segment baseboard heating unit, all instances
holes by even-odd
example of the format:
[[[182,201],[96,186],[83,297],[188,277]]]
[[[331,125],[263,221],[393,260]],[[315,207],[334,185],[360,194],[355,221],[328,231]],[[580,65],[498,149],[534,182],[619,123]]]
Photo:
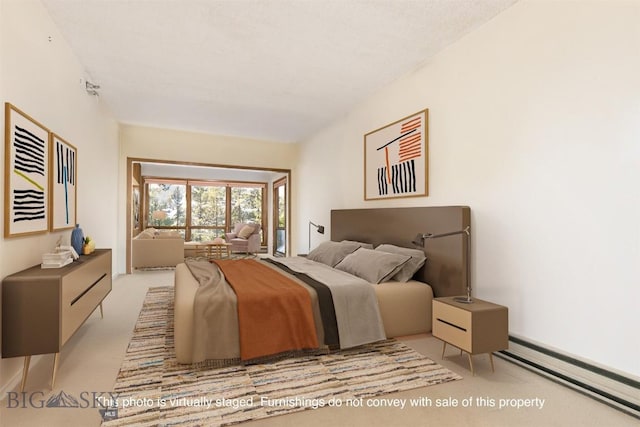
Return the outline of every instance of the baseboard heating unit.
[[[509,340],[509,349],[495,353],[498,357],[519,365],[525,368],[601,401],[606,404],[640,419],[640,379],[634,378],[625,373],[620,373],[579,359],[545,347],[541,345],[510,335]]]

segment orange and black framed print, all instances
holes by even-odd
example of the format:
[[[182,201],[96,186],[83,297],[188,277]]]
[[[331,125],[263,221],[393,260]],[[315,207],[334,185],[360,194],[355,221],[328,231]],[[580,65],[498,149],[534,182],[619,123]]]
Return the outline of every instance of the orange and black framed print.
[[[419,112],[401,119],[364,135],[364,200],[370,200],[428,196],[428,109]]]
[[[9,103],[5,103],[5,208],[4,237],[13,237],[48,232],[48,215],[49,187],[48,183],[49,163],[49,130],[22,111]]]
[[[51,133],[50,152],[51,160],[50,175],[51,201],[50,205],[51,221],[50,230],[53,231],[72,228],[76,225],[77,201],[77,169],[78,159],[76,147],[66,141],[55,133]]]

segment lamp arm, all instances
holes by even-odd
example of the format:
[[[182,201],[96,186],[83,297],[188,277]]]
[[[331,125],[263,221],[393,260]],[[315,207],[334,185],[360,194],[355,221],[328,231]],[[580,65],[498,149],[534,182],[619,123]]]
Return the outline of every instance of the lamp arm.
[[[468,304],[473,303],[471,296],[471,277],[470,279],[471,271],[471,243],[470,226],[467,226],[462,230],[451,232],[444,233],[440,234],[423,234],[422,237],[424,239],[428,239],[437,238],[461,234],[467,234],[466,255],[467,260],[466,267],[466,297],[458,297],[454,298],[455,301]]]
[[[311,226],[315,227],[317,232],[321,234],[324,234],[324,226],[315,224],[311,221],[309,221],[308,226],[308,252],[312,251],[311,250]]]
[[[422,236],[425,238],[438,238],[443,237],[460,234],[467,234],[468,237],[470,234],[470,228],[468,225],[465,229],[457,231],[444,233],[440,234],[426,234]]]

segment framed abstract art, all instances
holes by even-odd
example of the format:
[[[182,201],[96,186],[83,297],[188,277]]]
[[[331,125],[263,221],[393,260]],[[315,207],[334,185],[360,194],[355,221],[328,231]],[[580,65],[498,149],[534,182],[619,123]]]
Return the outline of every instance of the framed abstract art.
[[[61,230],[75,227],[76,222],[77,182],[77,164],[78,160],[76,148],[55,133],[51,133],[50,155],[51,159],[50,175],[51,201],[50,205],[51,219],[50,231]]]
[[[5,103],[5,192],[4,196],[5,206],[4,237],[12,237],[47,232],[49,225],[48,207],[49,199],[49,130],[21,110],[9,103]]]
[[[428,196],[428,109],[419,112],[403,118],[364,135],[364,199],[369,200]]]

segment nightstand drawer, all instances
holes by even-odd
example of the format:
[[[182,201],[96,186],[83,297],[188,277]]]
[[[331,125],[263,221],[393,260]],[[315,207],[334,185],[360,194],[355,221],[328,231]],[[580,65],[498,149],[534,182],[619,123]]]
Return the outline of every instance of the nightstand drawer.
[[[434,300],[433,305],[433,315],[434,319],[439,318],[460,328],[470,330],[471,328],[471,312],[460,309],[451,305]]]
[[[471,313],[467,311],[434,300],[433,307],[433,318],[432,333],[434,337],[439,338],[461,349],[470,352],[472,346]]]

